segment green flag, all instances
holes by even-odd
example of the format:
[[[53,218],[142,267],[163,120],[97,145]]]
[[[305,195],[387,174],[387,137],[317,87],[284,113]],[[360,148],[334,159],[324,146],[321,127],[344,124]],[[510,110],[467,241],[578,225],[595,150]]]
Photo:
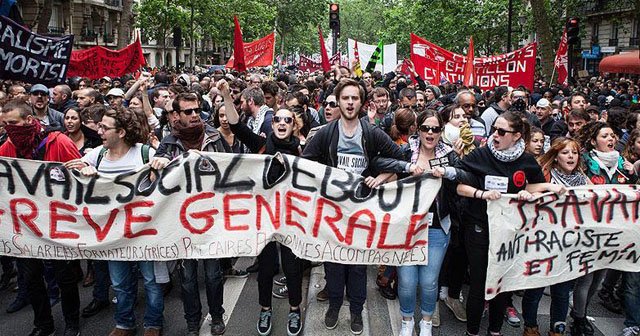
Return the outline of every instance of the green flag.
[[[381,62],[382,58],[383,50],[384,46],[382,40],[380,40],[367,65],[365,71],[370,73],[373,72],[377,63]]]

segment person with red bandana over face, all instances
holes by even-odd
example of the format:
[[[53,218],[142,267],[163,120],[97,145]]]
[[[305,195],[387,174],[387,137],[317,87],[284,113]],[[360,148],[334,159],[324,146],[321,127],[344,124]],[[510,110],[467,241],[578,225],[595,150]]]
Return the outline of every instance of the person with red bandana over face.
[[[8,139],[0,148],[0,156],[25,159],[59,162],[65,162],[80,158],[80,154],[73,141],[63,134],[57,131],[46,133],[41,124],[32,114],[30,106],[19,100],[12,100],[3,107],[3,119]],[[55,331],[51,308],[43,278],[44,265],[42,260],[29,258],[18,258],[18,266],[24,273],[28,296],[34,311],[34,330],[28,335],[35,336],[53,335]],[[76,271],[79,267],[79,260],[52,260],[56,280],[60,288],[63,313],[66,325],[64,335],[79,335],[79,309],[80,303]]]

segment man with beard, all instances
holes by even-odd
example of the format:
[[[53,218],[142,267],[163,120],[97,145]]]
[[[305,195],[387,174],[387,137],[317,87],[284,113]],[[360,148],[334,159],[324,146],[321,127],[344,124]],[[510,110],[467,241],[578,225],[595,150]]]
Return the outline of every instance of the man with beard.
[[[177,114],[177,120],[173,125],[171,134],[163,138],[151,163],[151,167],[158,170],[162,169],[172,160],[182,155],[189,150],[194,150],[210,152],[226,152],[222,137],[216,129],[205,124],[200,117],[200,110],[198,98],[194,93],[180,93],[173,102],[173,114]],[[185,315],[187,322],[187,335],[199,335],[202,316],[197,272],[198,264],[198,259],[185,259],[180,261],[180,272],[182,292],[182,298]],[[212,318],[211,327],[211,335],[222,335],[225,331],[225,325],[223,319],[224,310],[222,306],[223,298],[223,281],[221,264],[219,259],[204,259],[205,284],[207,300],[209,307],[209,312]]]
[[[2,116],[9,139],[0,147],[0,156],[27,159],[60,162],[65,162],[80,158],[80,154],[74,143],[65,135],[57,131],[47,133],[43,128],[40,122],[32,115],[30,106],[18,100],[12,100],[4,106]],[[44,264],[42,260],[29,258],[18,258],[19,268],[23,271],[27,294],[34,311],[34,328],[29,335],[34,336],[53,335],[55,331],[54,322],[51,312],[51,306],[43,278]],[[80,301],[77,283],[78,275],[76,271],[80,266],[79,261],[51,260],[56,278],[60,290],[63,314],[66,322],[64,336],[79,335],[79,313]]]
[[[78,91],[77,91],[76,95],[77,99],[77,103],[79,108],[85,108],[92,105],[97,102],[97,98],[99,94],[95,89],[91,88],[85,88],[87,89],[82,89]]]
[[[575,116],[573,123],[573,127],[569,126],[570,111],[576,110],[580,110],[584,111],[589,104],[587,98],[583,93],[577,92],[570,96],[568,100],[569,105],[563,110],[563,117],[555,123],[550,132],[551,141],[559,137],[565,136],[568,134],[573,137],[576,133],[571,129],[580,129],[583,125],[580,117]],[[591,120],[590,116],[587,122]],[[588,116],[588,112],[584,114]]]
[[[402,160],[402,153],[397,145],[379,128],[369,124],[369,122],[358,118],[361,109],[365,98],[365,91],[356,81],[349,79],[343,79],[337,85],[334,91],[340,110],[341,118],[334,120],[318,131],[304,149],[303,157],[332,167],[336,167],[352,173],[364,176],[368,184],[372,178],[372,171],[369,165],[376,155]],[[350,325],[352,333],[359,334],[363,331],[362,313],[363,305],[366,299],[366,277],[367,267],[363,265],[350,265],[325,262],[326,275],[329,298],[329,308],[325,316],[325,327],[331,331],[337,326],[340,307],[342,306],[345,286],[350,300],[351,321]]]
[[[273,131],[271,125],[272,124],[273,110],[266,105],[264,95],[260,88],[251,87],[244,90],[240,96],[241,110],[248,116],[247,121],[247,126],[252,129],[254,134],[262,135],[266,137]],[[233,91],[233,86],[231,90]]]
[[[496,118],[510,108],[512,102],[509,88],[505,86],[499,86],[495,88],[494,101],[484,112],[481,116],[486,129],[485,136],[488,137],[491,133],[491,129]]]
[[[52,104],[49,105],[64,114],[68,110],[73,107],[77,106],[76,102],[72,98],[72,92],[71,88],[67,85],[61,84],[63,85],[58,85],[53,88]]]
[[[64,115],[60,112],[49,107],[49,91],[47,87],[41,84],[35,84],[30,91],[30,99],[29,99],[34,115],[40,122],[44,126],[47,131],[64,131]]]

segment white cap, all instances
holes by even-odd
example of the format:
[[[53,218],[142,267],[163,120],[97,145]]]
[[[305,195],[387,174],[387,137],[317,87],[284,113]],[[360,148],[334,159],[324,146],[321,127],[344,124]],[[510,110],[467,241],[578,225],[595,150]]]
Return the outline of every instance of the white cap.
[[[125,94],[123,90],[119,88],[114,88],[109,90],[106,96],[112,96],[123,97],[124,99]]]
[[[536,105],[536,107],[542,108],[546,108],[550,106],[550,102],[546,98],[542,98],[540,99],[539,99]]]

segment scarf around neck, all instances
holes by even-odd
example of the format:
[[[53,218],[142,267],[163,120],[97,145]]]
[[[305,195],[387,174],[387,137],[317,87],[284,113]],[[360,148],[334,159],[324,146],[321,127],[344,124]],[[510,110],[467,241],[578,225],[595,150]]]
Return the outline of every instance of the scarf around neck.
[[[494,157],[500,161],[505,162],[512,162],[519,158],[523,154],[525,150],[525,143],[523,138],[519,140],[512,146],[504,150],[497,150],[494,145],[493,135],[488,138],[487,145],[489,147],[490,151]]]
[[[36,118],[33,118],[32,123],[19,126],[15,125],[7,125],[4,127],[9,138],[14,145],[18,158],[30,159],[34,159],[39,145],[46,136],[40,123]]]
[[[411,161],[412,164],[416,164],[420,153],[420,137],[415,135],[410,137],[408,142],[410,148],[412,152]],[[452,152],[453,148],[442,141],[439,141],[434,150],[435,158],[440,158],[445,156]]]
[[[592,152],[594,154],[592,157],[595,162],[597,162],[600,167],[606,172],[610,179],[614,176],[618,168],[618,164],[619,162],[620,156],[619,152],[615,150],[608,152],[603,152],[593,149]]]
[[[262,105],[257,113],[256,118],[251,118],[248,122],[248,126],[253,130],[251,131],[255,134],[260,134],[260,130],[264,121],[267,111],[271,109],[266,105]]]
[[[180,140],[185,150],[193,149],[200,150],[203,143],[204,137],[204,123],[200,120],[197,124],[188,126],[184,126],[181,122],[177,122],[173,125],[171,134]]]
[[[586,185],[587,183],[587,177],[580,172],[575,172],[571,174],[566,174],[562,172],[556,168],[551,168],[551,175],[552,179],[558,183],[567,187],[572,187]]]

